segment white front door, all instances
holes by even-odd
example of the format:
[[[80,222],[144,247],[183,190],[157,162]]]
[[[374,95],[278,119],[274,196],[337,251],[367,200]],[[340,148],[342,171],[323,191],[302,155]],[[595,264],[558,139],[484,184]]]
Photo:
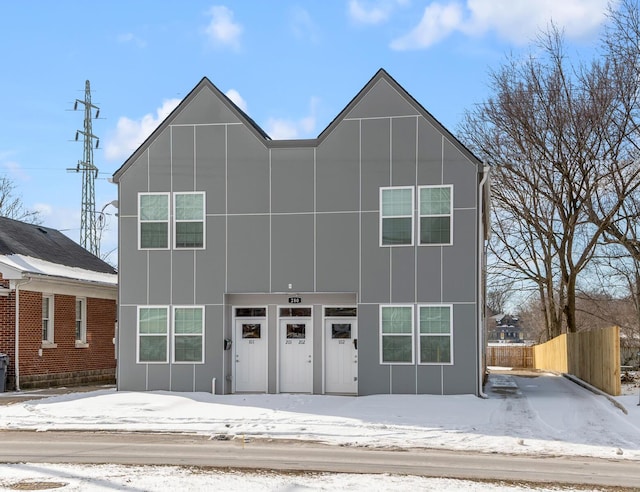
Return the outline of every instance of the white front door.
[[[242,318],[235,321],[235,375],[235,392],[267,392],[267,327],[266,318]]]
[[[325,392],[329,393],[352,394],[357,394],[357,372],[358,368],[357,349],[357,322],[355,317],[341,319],[335,318],[325,320]]]
[[[280,392],[288,392],[313,393],[313,362],[312,358],[313,348],[313,331],[312,318],[292,317],[290,318],[280,318],[279,334],[280,344],[280,365],[279,370]]]

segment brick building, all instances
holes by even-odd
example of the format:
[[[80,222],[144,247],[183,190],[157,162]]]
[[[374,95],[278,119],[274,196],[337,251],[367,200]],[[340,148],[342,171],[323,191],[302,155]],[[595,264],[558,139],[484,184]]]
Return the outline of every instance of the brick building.
[[[0,352],[9,356],[6,389],[18,389],[91,383],[114,383],[116,363],[115,348],[117,273],[114,268],[86,250],[57,230],[0,217]]]

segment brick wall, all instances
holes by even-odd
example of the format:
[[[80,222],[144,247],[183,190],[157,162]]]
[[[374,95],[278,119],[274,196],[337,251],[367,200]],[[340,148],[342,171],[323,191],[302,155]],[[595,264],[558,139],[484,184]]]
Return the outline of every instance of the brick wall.
[[[75,296],[55,294],[54,299],[54,319],[53,323],[55,347],[45,348],[42,344],[42,293],[25,290],[20,290],[20,339],[19,343],[20,383],[21,388],[97,383],[114,383],[116,362],[113,340],[115,336],[116,301],[90,297],[86,299],[87,339],[87,347],[76,347],[75,332]],[[7,389],[15,388],[14,359],[11,347],[15,346],[12,304],[12,298],[0,298],[0,313],[2,324],[0,335],[2,343],[0,351],[4,350],[7,341],[11,364]]]
[[[15,325],[15,292],[11,292],[8,296],[0,296],[0,352],[9,356],[10,360],[10,364],[7,370],[7,381],[14,381],[15,374],[14,365],[14,361],[15,343],[14,339]],[[9,288],[9,281],[3,280],[0,273],[0,286]]]

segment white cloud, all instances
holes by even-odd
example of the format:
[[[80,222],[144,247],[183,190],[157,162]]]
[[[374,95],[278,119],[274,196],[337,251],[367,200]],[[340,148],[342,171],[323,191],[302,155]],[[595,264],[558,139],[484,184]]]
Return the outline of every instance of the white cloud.
[[[132,33],[122,33],[117,36],[117,42],[125,44],[134,44],[140,48],[144,48],[147,46],[147,42]]]
[[[392,42],[391,47],[397,50],[422,49],[431,46],[454,32],[458,32],[472,36],[478,36],[492,31],[507,41],[518,44],[524,44],[529,42],[552,22],[562,29],[569,38],[579,38],[592,34],[606,19],[607,0],[468,0],[463,4],[457,1],[433,2],[426,7],[420,23],[408,33]]]
[[[350,18],[357,23],[376,25],[387,21],[390,17],[393,11],[397,5],[403,5],[409,2],[406,0],[381,0],[365,2],[358,0],[350,0],[348,6],[348,13]]]
[[[291,28],[296,38],[301,39],[305,39],[315,44],[319,42],[320,38],[320,32],[318,27],[311,16],[308,11],[300,7],[295,7],[291,13]]]
[[[80,242],[80,213],[79,208],[69,208],[56,206],[48,203],[44,203],[40,202],[33,205],[30,209],[39,212],[40,216],[44,225],[58,230],[77,242]],[[80,195],[77,199],[80,200]]]
[[[421,21],[413,30],[404,36],[393,41],[391,44],[392,49],[401,50],[405,50],[415,48],[424,48],[432,45],[449,35],[452,31],[459,29],[462,24],[463,18],[462,10],[458,4],[454,4],[442,5],[437,3],[433,3],[426,8]]]
[[[267,122],[267,133],[275,140],[286,140],[290,139],[310,137],[316,126],[316,119],[317,107],[319,103],[319,99],[312,96],[309,106],[309,114],[297,120],[274,118],[270,118]]]
[[[297,138],[298,134],[298,129],[296,123],[290,120],[270,118],[267,123],[267,133],[275,140],[287,140]]]
[[[245,112],[247,112],[247,103],[242,97],[237,90],[233,89],[229,89],[225,94],[229,99],[241,109]]]
[[[179,99],[164,100],[161,107],[157,109],[155,115],[150,113],[145,115],[140,120],[133,120],[124,116],[119,118],[114,134],[109,136],[105,148],[105,158],[108,160],[117,160],[129,156],[157,127],[173,110],[182,101]]]
[[[0,166],[6,170],[9,175],[14,179],[22,181],[29,181],[31,178],[31,176],[25,172],[21,165],[17,162],[12,160],[4,160],[2,155],[0,155]]]
[[[214,6],[206,13],[212,17],[211,21],[205,29],[205,32],[214,46],[229,46],[235,49],[240,49],[240,39],[243,29],[241,25],[233,21],[233,13],[227,6]]]
[[[35,203],[33,207],[32,207],[35,211],[39,212],[42,216],[47,217],[51,216],[53,213],[53,209],[52,205],[43,203]]]

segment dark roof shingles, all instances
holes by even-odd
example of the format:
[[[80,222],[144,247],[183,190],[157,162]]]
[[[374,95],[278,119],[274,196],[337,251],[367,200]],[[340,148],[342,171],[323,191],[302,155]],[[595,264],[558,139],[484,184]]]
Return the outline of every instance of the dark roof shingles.
[[[36,258],[56,264],[88,270],[101,273],[116,274],[117,272],[112,266],[91,253],[56,229],[22,222],[4,217],[0,217],[0,255],[9,255],[16,254]]]

